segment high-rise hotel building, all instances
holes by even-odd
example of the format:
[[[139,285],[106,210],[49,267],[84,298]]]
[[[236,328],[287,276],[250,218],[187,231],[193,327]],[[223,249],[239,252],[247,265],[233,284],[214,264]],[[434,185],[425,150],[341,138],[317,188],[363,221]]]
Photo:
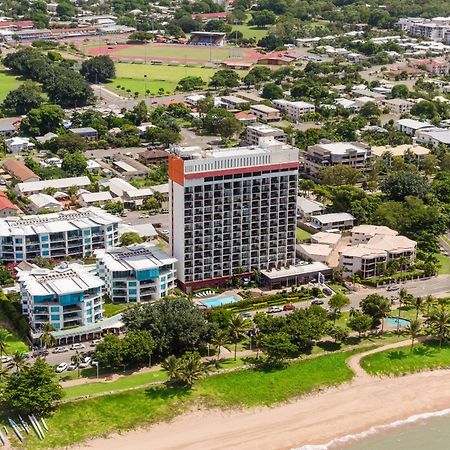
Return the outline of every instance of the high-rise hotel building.
[[[237,274],[250,274],[256,269],[262,270],[291,266],[295,261],[296,206],[299,162],[297,149],[272,139],[260,141],[258,146],[208,150],[196,148],[175,148],[169,158],[169,190],[170,246],[172,256],[177,259],[177,274],[180,286],[184,291],[221,285]]]

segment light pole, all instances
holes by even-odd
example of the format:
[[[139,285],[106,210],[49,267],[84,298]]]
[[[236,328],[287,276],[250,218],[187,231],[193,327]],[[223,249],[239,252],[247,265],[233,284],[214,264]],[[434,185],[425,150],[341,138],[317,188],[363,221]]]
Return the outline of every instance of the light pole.
[[[149,353],[149,367],[153,366],[152,365],[151,357],[151,353]]]
[[[99,364],[97,364],[96,369],[96,374],[98,380],[99,377]]]

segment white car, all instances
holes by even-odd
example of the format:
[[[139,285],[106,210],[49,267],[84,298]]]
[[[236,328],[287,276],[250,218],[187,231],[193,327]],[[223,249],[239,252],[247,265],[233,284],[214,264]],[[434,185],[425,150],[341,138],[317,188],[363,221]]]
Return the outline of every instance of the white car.
[[[12,358],[6,355],[2,355],[4,356],[1,356],[1,362],[3,363],[7,363],[11,361],[12,359]]]
[[[387,291],[396,291],[400,289],[400,286],[396,285],[391,285],[387,287]]]
[[[91,358],[89,357],[85,357],[79,365],[80,368],[87,368],[91,362]]]
[[[91,347],[95,347],[97,345],[101,342],[102,342],[102,339],[93,339],[95,340],[91,341],[90,345]]]
[[[85,347],[85,345],[81,343],[75,343],[69,348],[72,350],[77,350],[84,349]]]
[[[66,370],[68,366],[67,363],[63,362],[64,363],[59,364],[56,369],[57,374],[58,373],[61,373]]]
[[[283,308],[279,306],[273,306],[268,308],[267,313],[275,313],[282,312],[283,310]]]
[[[52,351],[52,353],[62,353],[70,351],[65,347],[55,347]]]
[[[71,362],[71,363],[67,368],[68,371],[72,371],[76,369],[77,369],[78,365],[77,363]]]
[[[92,365],[90,366],[97,367],[99,364],[99,360],[97,359],[92,359],[90,363]]]

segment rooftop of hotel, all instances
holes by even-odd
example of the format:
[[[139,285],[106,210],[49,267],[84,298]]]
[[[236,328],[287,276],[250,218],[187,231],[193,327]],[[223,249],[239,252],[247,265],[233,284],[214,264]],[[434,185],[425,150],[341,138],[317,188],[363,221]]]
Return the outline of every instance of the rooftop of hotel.
[[[324,271],[328,271],[330,268],[323,263],[319,262],[314,262],[309,264],[304,264],[296,266],[291,266],[287,268],[274,269],[270,270],[262,270],[261,273],[266,277],[272,280],[283,278],[291,276],[296,276],[304,274],[313,273]]]
[[[39,268],[28,271],[20,272],[19,279],[29,294],[33,296],[59,295],[64,295],[74,293],[83,292],[87,290],[101,287],[104,283],[101,279],[90,273],[81,266],[77,264],[68,265],[65,263],[53,269],[43,269]]]
[[[138,271],[161,267],[165,265],[174,264],[177,260],[174,258],[169,256],[157,248],[156,246],[148,244],[138,244],[125,247],[117,247],[106,250],[97,250],[96,253],[97,258],[103,262],[110,271],[125,271],[134,270]]]

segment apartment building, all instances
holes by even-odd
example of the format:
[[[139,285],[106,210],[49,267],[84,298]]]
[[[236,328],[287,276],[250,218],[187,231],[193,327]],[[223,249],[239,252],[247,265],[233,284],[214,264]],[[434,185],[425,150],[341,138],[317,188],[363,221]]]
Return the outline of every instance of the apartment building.
[[[333,166],[340,164],[352,167],[365,172],[368,168],[372,155],[370,147],[364,143],[354,142],[338,142],[334,143],[328,142],[323,142],[308,147],[305,156],[305,171],[313,176],[317,176],[321,169]]]
[[[351,230],[351,245],[340,252],[339,257],[339,266],[342,267],[345,275],[358,274],[364,278],[369,278],[378,275],[391,260],[406,257],[413,263],[416,255],[416,242],[411,240],[404,236],[399,236],[396,231],[384,226],[360,225]]]
[[[9,217],[0,219],[0,262],[18,262],[26,260],[31,260],[38,257],[59,259],[68,257],[79,258],[92,255],[96,249],[117,246],[119,239],[118,225],[121,219],[98,208],[92,207],[88,208],[82,208],[76,211],[65,211],[41,215],[32,215],[17,217]]]
[[[176,259],[159,250],[156,246],[148,244],[139,244],[126,247],[118,247],[107,250],[96,250],[98,276],[105,282],[106,291],[114,303],[137,303],[157,300],[169,294],[171,290],[175,287],[176,273],[175,265]]]
[[[249,145],[258,145],[261,138],[272,138],[282,142],[286,142],[287,137],[285,131],[270,126],[265,124],[256,124],[247,126],[246,131],[246,143]]]
[[[406,118],[395,121],[394,125],[395,129],[409,136],[413,136],[420,130],[427,129],[433,126],[430,123]]]
[[[67,192],[71,187],[76,188],[87,188],[91,183],[89,177],[85,176],[78,177],[74,177],[58,179],[47,180],[37,181],[29,181],[18,183],[15,188],[19,194],[27,196],[36,193],[40,193],[48,188],[53,188],[58,191]]]
[[[282,99],[277,99],[272,101],[278,108],[284,112],[289,119],[295,121],[300,121],[301,117],[307,114],[315,112],[315,107],[313,104],[301,101],[290,101]]]
[[[412,36],[427,38],[436,41],[444,40],[446,34],[450,29],[450,17],[438,17],[430,19],[422,18],[417,18],[401,18],[398,23],[402,29]]]
[[[444,146],[450,147],[450,129],[435,128],[431,128],[426,130],[420,130],[417,134],[417,143],[424,144],[428,144],[434,146],[432,147],[437,147],[441,145],[446,145]]]
[[[82,326],[94,323],[103,318],[103,292],[104,282],[98,277],[89,272],[81,265],[64,263],[53,269],[46,269],[36,268],[29,271],[20,271],[19,276],[22,312],[27,318],[34,332],[39,330],[48,322],[58,330],[68,327]]]
[[[185,292],[203,287],[223,285],[236,274],[251,274],[254,269],[267,269],[293,265],[295,256],[296,205],[299,161],[297,149],[272,139],[263,140],[256,146],[209,150],[177,148],[169,158],[169,206],[170,248],[172,256],[177,259],[177,274],[180,286]]]
[[[263,104],[259,104],[250,106],[250,111],[260,120],[266,122],[275,122],[281,120],[280,112],[278,109],[267,106]]]
[[[310,217],[309,225],[320,231],[340,230],[344,230],[352,228],[356,219],[351,214],[347,213],[330,213],[328,214],[323,214]]]
[[[414,105],[414,103],[408,100],[403,99],[399,98],[395,98],[393,99],[385,100],[384,102],[384,106],[390,110],[393,113],[401,115],[404,114],[409,113]]]

